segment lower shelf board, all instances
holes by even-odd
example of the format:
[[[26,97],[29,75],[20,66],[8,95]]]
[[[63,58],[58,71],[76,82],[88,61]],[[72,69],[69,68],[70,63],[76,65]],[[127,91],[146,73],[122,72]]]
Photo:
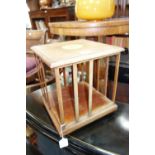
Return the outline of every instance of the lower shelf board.
[[[92,100],[92,111],[91,115],[88,115],[88,84],[85,82],[81,82],[78,84],[79,106],[79,113],[80,117],[78,121],[75,120],[74,100],[74,91],[73,86],[69,85],[71,86],[62,87],[62,98],[63,102],[64,116],[65,124],[62,130],[64,136],[65,135],[69,133],[72,132],[77,129],[106,115],[116,110],[117,109],[117,105],[101,93],[99,92],[94,88],[93,87]],[[60,128],[60,119],[58,106],[58,102],[57,97],[56,90],[53,90],[49,92],[48,93],[51,103],[51,109],[49,109],[46,102],[44,100],[44,104],[53,122],[59,133],[59,135],[61,131]]]

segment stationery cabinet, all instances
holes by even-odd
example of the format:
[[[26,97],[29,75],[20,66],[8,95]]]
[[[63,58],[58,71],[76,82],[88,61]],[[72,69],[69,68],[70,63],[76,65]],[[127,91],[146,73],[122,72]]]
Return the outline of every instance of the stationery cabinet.
[[[29,14],[30,19],[32,27],[32,29],[40,29],[47,28],[49,31],[48,27],[48,23],[50,22],[61,21],[70,21],[75,19],[74,7],[72,6],[68,6],[70,7],[53,8],[46,9],[34,11],[30,11]],[[50,32],[49,35],[50,37]]]

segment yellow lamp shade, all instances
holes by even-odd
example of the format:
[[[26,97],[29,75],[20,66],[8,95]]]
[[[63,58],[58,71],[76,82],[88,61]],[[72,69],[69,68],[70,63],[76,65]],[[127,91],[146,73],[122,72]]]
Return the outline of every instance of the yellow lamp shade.
[[[103,19],[112,17],[114,13],[115,9],[115,1],[113,0],[76,0],[75,10],[77,18],[79,19],[92,20],[101,20]]]

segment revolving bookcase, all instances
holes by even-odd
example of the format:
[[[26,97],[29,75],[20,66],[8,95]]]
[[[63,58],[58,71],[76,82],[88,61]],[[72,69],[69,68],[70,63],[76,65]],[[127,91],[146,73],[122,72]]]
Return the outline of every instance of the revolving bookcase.
[[[124,49],[120,47],[105,44],[93,41],[89,41],[84,39],[80,39],[78,40],[68,41],[50,44],[44,45],[34,46],[31,48],[35,53],[37,65],[42,68],[38,74],[40,81],[42,93],[42,97],[44,105],[58,132],[60,136],[64,136],[110,113],[117,110],[117,106],[114,101],[115,101],[116,92],[117,86],[118,72],[119,68],[120,54]],[[98,59],[103,59],[104,57],[105,63],[104,88],[104,93],[98,92],[100,91],[93,87],[93,81],[94,61]],[[116,59],[114,82],[112,100],[108,99],[106,95],[107,89],[109,60],[111,56],[115,57]],[[56,82],[56,87],[48,91],[45,78],[43,63],[45,63],[51,70],[54,70]],[[79,64],[87,64],[87,80],[82,79],[78,80]],[[72,71],[72,81],[70,84],[66,82],[67,78],[66,73],[66,68],[70,67]],[[63,77],[60,73],[60,70],[63,70]],[[62,85],[62,76],[65,82]]]

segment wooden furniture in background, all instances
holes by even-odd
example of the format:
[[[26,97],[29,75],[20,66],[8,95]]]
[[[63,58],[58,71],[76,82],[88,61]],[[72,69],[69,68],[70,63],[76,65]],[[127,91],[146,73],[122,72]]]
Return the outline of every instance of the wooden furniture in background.
[[[37,23],[40,21],[44,23],[48,30],[48,24],[49,22],[64,21],[71,21],[76,19],[75,12],[75,6],[61,6],[58,8],[49,8],[40,10],[38,7],[38,5],[40,4],[35,5],[37,7],[34,7],[34,5],[30,5],[32,4],[28,1],[27,0],[28,5],[33,9],[30,9],[29,16],[31,21],[32,29],[37,29],[38,25]],[[122,17],[129,16],[129,6],[127,2],[126,4],[126,0],[116,0],[116,5],[115,14],[112,16],[118,18],[124,16]],[[36,0],[33,0],[35,4],[36,4]],[[51,37],[50,34],[49,32],[49,37]],[[38,11],[37,9],[38,8]]]
[[[53,0],[39,0],[40,8],[40,9],[47,8],[52,6]]]
[[[37,29],[37,21],[41,21],[40,20],[44,22],[46,27],[48,28],[48,24],[49,22],[58,21],[65,21],[74,20],[75,16],[74,18],[74,7],[72,6],[68,7],[54,8],[45,9],[43,10],[31,11],[29,12],[29,16],[31,21],[32,29]]]
[[[50,29],[50,33],[53,34],[61,35],[66,36],[78,36],[82,37],[93,36],[102,36],[120,34],[124,34],[129,32],[129,18],[125,17],[127,18],[112,18],[101,21],[76,21],[62,22],[58,22],[50,23],[48,24]]]
[[[118,17],[124,17],[128,16],[129,18],[129,0],[115,0],[115,15],[113,16]]]
[[[35,11],[40,9],[39,2],[39,0],[26,0],[27,6],[29,7],[30,11]]]
[[[79,128],[100,118],[116,110],[118,106],[113,102],[115,102],[116,90],[117,86],[118,72],[120,57],[120,52],[124,50],[123,48],[100,43],[94,41],[90,41],[82,39],[78,39],[80,40],[68,41],[59,43],[55,43],[41,46],[34,46],[31,48],[34,52],[38,61],[38,65],[45,63],[50,68],[55,70],[56,84],[56,88],[54,89],[48,90],[45,81],[44,69],[42,64],[42,68],[39,72],[39,76],[42,88],[42,96],[43,102],[57,130],[61,136],[68,134]],[[110,61],[108,61],[110,56],[115,56],[116,60],[116,65],[115,70],[113,91],[112,100],[107,98],[106,93],[102,94],[93,87],[93,67],[95,59],[101,59],[105,58],[108,66]],[[85,62],[89,64],[89,79],[88,84],[86,81],[82,80],[78,82],[77,77],[78,69],[77,65]],[[61,76],[59,70],[67,67],[71,66],[73,73],[72,79],[73,83],[70,85],[61,85]],[[105,78],[108,79],[108,73],[106,69]],[[105,91],[107,91],[107,79]]]
[[[27,30],[26,33],[26,92],[29,93],[37,89],[38,88],[40,88],[40,85],[37,74],[40,69],[40,65],[39,67],[37,67],[36,62],[34,55],[34,54],[30,48],[31,48],[31,46],[44,44],[45,42],[45,38],[46,40],[45,36],[46,32],[42,30]],[[46,76],[46,82],[49,83],[54,82],[54,76],[51,76],[51,74],[49,79],[47,75]]]
[[[26,53],[32,53],[31,46],[39,44],[44,44],[45,42],[45,35],[46,31],[40,30],[26,30]]]
[[[36,74],[38,71],[38,70],[36,66],[35,59],[32,51],[31,48],[30,50],[31,46],[40,44],[44,44],[45,42],[45,31],[39,30],[27,30],[26,33],[26,83],[28,84],[35,79]]]

